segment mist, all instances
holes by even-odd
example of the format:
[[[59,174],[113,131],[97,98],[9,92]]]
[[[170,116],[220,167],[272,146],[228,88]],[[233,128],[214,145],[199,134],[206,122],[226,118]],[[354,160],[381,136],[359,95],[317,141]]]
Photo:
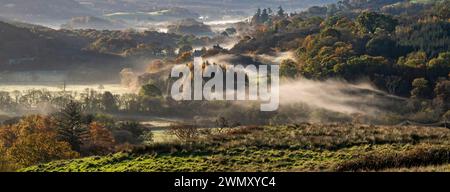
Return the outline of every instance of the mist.
[[[293,80],[285,80],[280,86],[280,105],[289,105],[297,103],[302,103],[307,105],[313,107],[346,114],[361,114],[371,116],[384,112],[386,110],[383,106],[391,102],[398,101],[404,99],[390,95],[379,90],[367,83],[351,84],[340,80],[315,81],[302,78]]]

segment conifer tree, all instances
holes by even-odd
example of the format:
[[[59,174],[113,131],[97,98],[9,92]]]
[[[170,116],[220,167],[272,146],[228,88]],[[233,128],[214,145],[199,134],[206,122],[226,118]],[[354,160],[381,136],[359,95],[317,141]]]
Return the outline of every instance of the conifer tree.
[[[70,101],[63,109],[55,115],[56,127],[57,127],[58,139],[62,141],[65,141],[71,145],[72,150],[80,152],[81,146],[83,142],[84,137],[87,133],[87,126],[83,123],[82,112],[82,105],[74,101]]]

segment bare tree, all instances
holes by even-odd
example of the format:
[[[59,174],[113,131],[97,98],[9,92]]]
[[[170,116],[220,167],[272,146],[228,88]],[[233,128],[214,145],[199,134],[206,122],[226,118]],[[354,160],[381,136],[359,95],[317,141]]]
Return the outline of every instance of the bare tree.
[[[189,141],[194,139],[199,135],[199,131],[198,127],[194,125],[182,124],[173,124],[175,125],[171,125],[168,132],[174,135],[178,138],[183,141]]]

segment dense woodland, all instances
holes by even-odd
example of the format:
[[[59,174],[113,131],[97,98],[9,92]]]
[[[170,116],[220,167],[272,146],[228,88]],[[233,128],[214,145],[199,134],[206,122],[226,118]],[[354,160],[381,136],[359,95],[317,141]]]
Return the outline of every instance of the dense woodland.
[[[355,82],[367,77],[376,87],[391,94],[411,98],[408,104],[411,109],[419,111],[433,111],[439,114],[443,114],[449,110],[450,72],[450,55],[449,48],[450,42],[449,1],[438,1],[423,4],[406,1],[341,1],[336,4],[332,4],[325,7],[311,7],[307,12],[286,14],[280,6],[279,11],[273,11],[269,9],[259,9],[251,21],[257,30],[255,36],[242,41],[231,50],[232,52],[267,53],[283,50],[285,51],[294,50],[296,54],[296,60],[286,60],[281,63],[282,75],[293,77],[300,76],[321,80],[331,78],[345,79],[350,82]]]

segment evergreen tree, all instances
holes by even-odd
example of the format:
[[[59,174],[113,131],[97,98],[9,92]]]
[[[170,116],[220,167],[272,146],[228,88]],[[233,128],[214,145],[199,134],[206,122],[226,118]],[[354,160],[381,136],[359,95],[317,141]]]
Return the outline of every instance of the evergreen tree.
[[[268,9],[263,9],[262,14],[261,12],[260,21],[261,19],[260,23],[264,23],[270,19],[268,18],[270,18],[268,13],[267,10]]]
[[[279,6],[278,9],[278,13],[277,11],[278,16],[283,17],[285,17],[285,12],[282,7],[283,6]]]
[[[261,22],[261,10],[259,7],[257,11],[255,14],[252,19],[252,24],[260,24]]]
[[[74,101],[70,101],[63,109],[55,115],[55,119],[57,130],[59,140],[67,142],[71,145],[72,150],[80,152],[81,146],[83,142],[84,137],[87,133],[87,126],[83,122],[82,108],[80,104]]]

